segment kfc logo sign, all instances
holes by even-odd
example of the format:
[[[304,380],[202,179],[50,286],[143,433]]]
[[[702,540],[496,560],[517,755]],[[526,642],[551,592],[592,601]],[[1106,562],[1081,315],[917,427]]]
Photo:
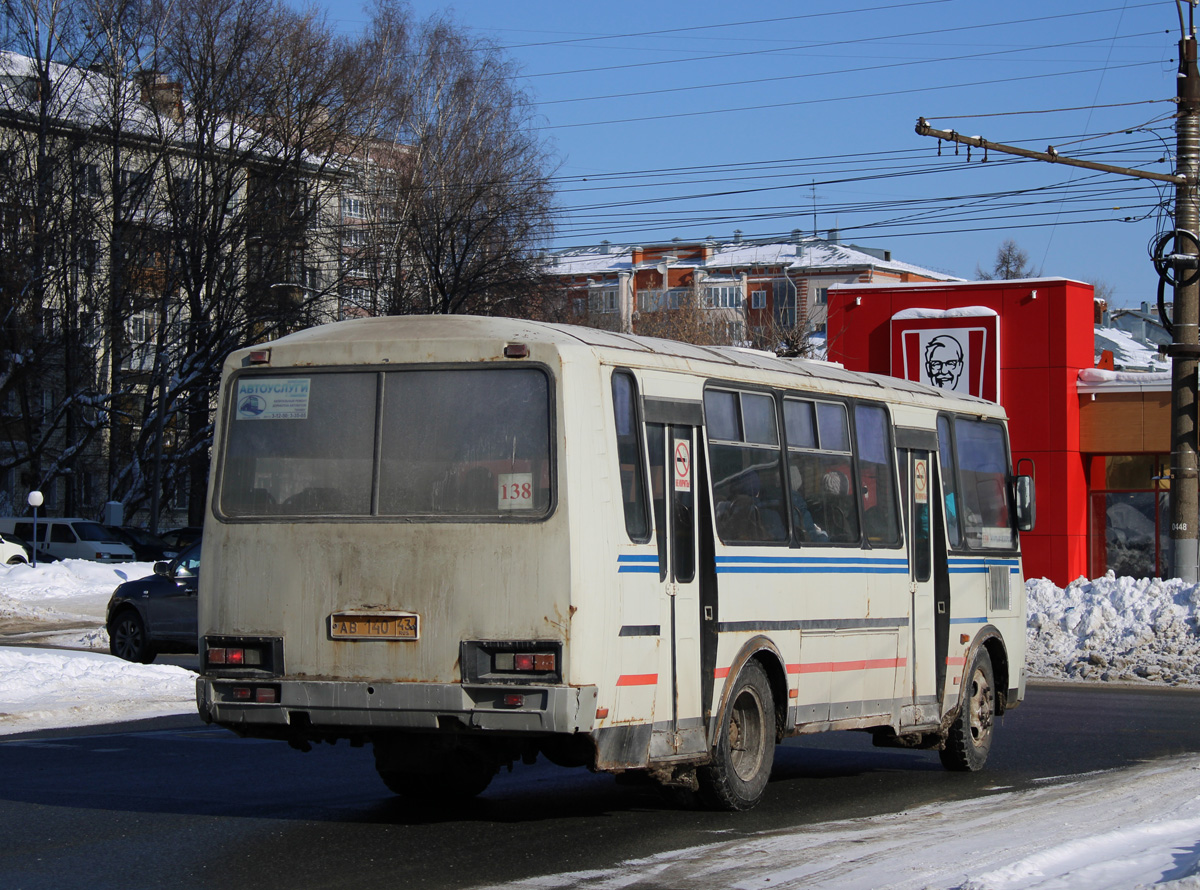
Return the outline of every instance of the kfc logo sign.
[[[964,350],[956,337],[948,333],[942,333],[930,339],[924,349],[926,376],[927,382],[944,389],[957,390],[961,376],[964,360]]]
[[[998,315],[985,307],[948,310],[909,309],[892,316],[892,375],[965,394],[997,401],[999,397]]]

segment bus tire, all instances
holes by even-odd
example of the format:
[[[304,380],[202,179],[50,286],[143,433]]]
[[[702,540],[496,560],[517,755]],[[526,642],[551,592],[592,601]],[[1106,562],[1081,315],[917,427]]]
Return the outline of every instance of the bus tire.
[[[468,750],[462,749],[441,752],[422,763],[415,763],[406,769],[384,764],[377,747],[376,768],[381,779],[390,791],[408,799],[428,804],[445,804],[462,803],[479,795],[487,788],[497,771],[497,764],[492,760]]]
[[[775,709],[771,687],[764,669],[758,662],[751,660],[743,666],[728,697],[710,764],[698,770],[700,798],[710,808],[728,810],[747,810],[756,805],[763,796],[772,767],[776,740]]]
[[[980,647],[972,662],[961,707],[948,732],[945,744],[939,752],[941,762],[946,769],[954,771],[977,771],[985,765],[993,738],[995,715],[995,684],[991,660],[986,648]]]

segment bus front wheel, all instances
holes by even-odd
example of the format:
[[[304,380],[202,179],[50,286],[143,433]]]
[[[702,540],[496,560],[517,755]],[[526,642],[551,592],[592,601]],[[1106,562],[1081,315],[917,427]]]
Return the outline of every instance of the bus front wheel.
[[[729,695],[721,720],[720,729],[710,764],[698,770],[701,800],[710,807],[728,810],[746,810],[756,805],[763,796],[773,763],[776,739],[775,708],[769,680],[762,666],[757,661],[749,661],[742,668]]]
[[[942,764],[948,769],[954,771],[976,771],[982,768],[986,762],[993,736],[995,715],[995,690],[993,669],[988,651],[981,647],[972,662],[963,701],[958,716],[950,727],[944,747],[939,752]]]

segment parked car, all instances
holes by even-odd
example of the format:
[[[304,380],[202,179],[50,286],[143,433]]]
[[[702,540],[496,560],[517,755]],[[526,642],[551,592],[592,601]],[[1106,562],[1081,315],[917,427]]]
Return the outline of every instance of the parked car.
[[[56,559],[82,559],[103,562],[135,562],[134,551],[96,522],[79,518],[54,518],[38,519],[36,523],[36,540],[34,534],[34,521],[29,517],[0,517],[0,534],[12,534],[37,547],[39,562],[46,558],[43,554]]]
[[[114,591],[106,609],[106,624],[110,641],[110,653],[131,662],[151,663],[159,652],[196,653],[198,649],[197,589],[200,569],[201,542],[197,541],[171,561],[155,563],[153,575],[121,584]]]
[[[202,536],[202,527],[183,527],[161,533],[159,537],[170,547],[180,552]]]
[[[0,534],[0,563],[13,565],[30,562],[30,551],[24,542],[12,535]]]
[[[121,526],[111,526],[107,525],[103,527],[118,538],[133,550],[136,561],[153,562],[169,560],[178,555],[180,548],[169,545],[160,537],[140,528]]]

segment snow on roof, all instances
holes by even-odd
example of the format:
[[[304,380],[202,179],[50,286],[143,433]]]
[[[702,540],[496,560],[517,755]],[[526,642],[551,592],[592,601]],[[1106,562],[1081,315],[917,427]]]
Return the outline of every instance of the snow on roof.
[[[95,70],[49,62],[46,68],[51,87],[49,115],[56,121],[73,125],[84,130],[107,127],[113,118],[119,117],[123,132],[131,138],[151,139],[184,146],[197,139],[195,120],[188,112],[190,105],[179,97],[180,115],[158,112],[144,98],[143,87],[134,81],[121,79]],[[0,111],[30,120],[38,113],[37,69],[33,58],[0,50]],[[263,132],[243,123],[223,120],[216,123],[214,135],[220,144],[269,158],[279,154],[279,143]],[[149,89],[172,92],[179,87],[161,75],[149,71],[138,73],[153,81]],[[321,160],[306,152],[306,160],[317,164]]]
[[[1171,388],[1171,372],[1167,371],[1154,372],[1114,371],[1096,368],[1085,368],[1078,371],[1077,384],[1077,393],[1084,394],[1103,392],[1169,392]]]
[[[1112,350],[1115,369],[1119,371],[1152,372],[1166,371],[1170,367],[1168,360],[1158,354],[1157,344],[1138,338],[1127,332],[1117,328],[1105,327],[1095,327],[1094,332],[1095,351],[1098,356],[1103,350]]]
[[[923,308],[912,308],[899,311],[892,316],[892,320],[921,319],[959,318],[966,317],[998,317],[998,313],[989,307],[979,306],[970,306],[944,310]]]
[[[730,270],[754,267],[820,270],[856,269],[866,267],[900,273],[909,273],[946,282],[957,282],[963,280],[950,275],[892,259],[886,259],[851,245],[845,245],[814,238],[806,238],[799,241],[743,242],[708,243],[709,259],[682,257],[670,265],[700,267],[712,270]],[[546,268],[551,274],[568,275],[595,275],[633,270],[633,246],[629,245],[574,248],[554,252],[546,256]],[[647,266],[656,266],[661,259],[647,260]],[[656,249],[669,245],[655,244]],[[680,244],[680,248],[696,246]]]
[[[878,290],[902,286],[905,290],[921,288],[944,288],[952,285],[955,289],[966,288],[1008,287],[1016,285],[1033,285],[1065,282],[1076,284],[1088,284],[1074,279],[1054,276],[1025,279],[991,279],[972,281],[941,275],[944,281],[933,281],[892,284],[886,282],[860,283],[840,283],[832,286],[840,290],[866,289],[871,290]]]

